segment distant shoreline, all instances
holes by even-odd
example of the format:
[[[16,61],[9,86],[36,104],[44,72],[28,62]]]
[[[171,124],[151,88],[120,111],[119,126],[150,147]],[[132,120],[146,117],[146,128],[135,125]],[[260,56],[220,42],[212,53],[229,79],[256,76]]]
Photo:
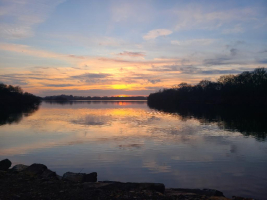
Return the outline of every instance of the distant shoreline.
[[[47,102],[51,101],[60,102],[67,101],[65,102],[77,101],[81,101],[85,102],[92,101],[108,101],[106,102],[111,101],[129,101],[127,102],[135,101],[133,102],[138,101],[142,101],[146,102],[148,100],[46,100],[42,99],[42,101],[49,101]]]
[[[49,96],[43,97],[42,100],[49,100],[66,101],[81,100],[92,101],[96,101],[94,100],[101,101],[110,101],[115,100],[119,101],[126,100],[147,100],[147,97],[145,96],[133,96],[113,97],[104,96],[102,97],[96,96],[90,97],[92,96],[79,96],[67,95],[61,94],[63,95]]]

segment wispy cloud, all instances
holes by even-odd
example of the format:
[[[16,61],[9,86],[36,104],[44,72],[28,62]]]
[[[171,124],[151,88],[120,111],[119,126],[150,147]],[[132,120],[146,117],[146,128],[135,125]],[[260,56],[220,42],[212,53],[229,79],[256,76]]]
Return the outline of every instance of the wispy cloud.
[[[141,52],[134,52],[124,51],[118,54],[117,55],[121,56],[136,57],[145,57],[145,53]]]
[[[224,29],[223,32],[225,34],[235,34],[244,32],[244,30],[240,24],[239,24],[237,25],[236,25],[232,28],[228,29]]]
[[[143,39],[148,40],[154,39],[160,36],[165,36],[169,35],[173,33],[171,30],[165,29],[154,29],[156,30],[152,30],[148,32],[148,33],[143,36]]]
[[[236,56],[238,52],[238,50],[234,48],[231,48],[230,51],[231,56]]]
[[[65,0],[43,0],[37,1],[25,0],[21,1],[13,0],[4,1],[1,6],[0,11],[0,15],[3,19],[0,23],[0,34],[2,38],[15,39],[25,38],[29,37],[34,36],[34,26],[45,21],[49,16],[49,15],[57,5],[63,2]]]
[[[106,83],[110,81],[111,80],[107,78],[109,78],[113,75],[105,73],[104,73],[86,73],[84,74],[72,76],[68,77],[71,79],[74,79],[82,81],[93,84],[98,83]]]
[[[150,69],[151,71],[172,72],[179,72],[179,74],[200,74],[198,75],[205,74],[232,74],[241,73],[244,71],[254,70],[252,69],[254,68],[243,68],[245,67],[237,68],[231,68],[231,67],[228,69],[219,69],[206,67],[188,66],[180,66],[173,65],[169,66],[165,66],[159,67],[155,69]],[[217,64],[219,63],[212,62],[213,65]]]
[[[27,45],[16,44],[4,43],[0,43],[0,50],[8,51],[12,52],[16,52],[16,53],[28,55],[36,57],[49,58],[59,59],[63,60],[68,58],[71,59],[84,59],[87,57],[83,56],[76,55],[70,54],[71,55],[66,54],[62,54],[50,51],[38,49]]]
[[[53,58],[57,58],[62,57],[62,54],[60,54],[48,51],[37,49],[31,47],[27,45],[16,44],[0,43],[0,49],[3,50],[13,52],[22,53],[20,54],[25,54],[38,57]]]
[[[257,9],[252,8],[230,9],[226,11],[219,9],[215,11],[209,7],[203,7],[203,5],[197,4],[190,4],[185,7],[175,8],[171,11],[176,15],[176,24],[175,29],[176,31],[194,29],[203,29],[212,30],[216,29],[223,28],[225,34],[235,33],[239,33],[245,31],[242,27],[242,23],[246,23],[258,21],[261,21],[261,15],[256,11]],[[226,26],[233,25],[234,23],[234,28],[225,28]]]
[[[197,45],[208,45],[213,43],[216,41],[213,39],[193,39],[189,40],[183,40],[181,41],[177,40],[173,40],[172,39],[171,44],[176,45],[184,46]]]
[[[75,84],[43,84],[44,86],[51,87],[63,87],[76,86]]]

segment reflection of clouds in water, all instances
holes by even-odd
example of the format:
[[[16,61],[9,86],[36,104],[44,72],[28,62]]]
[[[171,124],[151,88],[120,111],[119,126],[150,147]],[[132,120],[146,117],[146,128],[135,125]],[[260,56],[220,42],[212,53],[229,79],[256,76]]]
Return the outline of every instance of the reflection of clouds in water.
[[[0,141],[0,157],[13,157],[15,162],[20,158],[24,164],[23,159],[33,160],[38,157],[43,163],[54,166],[55,170],[59,166],[65,166],[64,172],[72,167],[78,171],[83,168],[88,169],[89,173],[93,167],[103,176],[99,180],[108,179],[113,180],[121,176],[122,168],[124,173],[129,175],[129,180],[136,178],[138,170],[143,181],[162,181],[168,187],[176,186],[191,187],[210,187],[221,188],[224,192],[226,186],[232,189],[234,184],[242,189],[240,182],[252,191],[253,187],[265,186],[261,177],[266,170],[266,143],[260,143],[251,138],[244,138],[238,131],[232,132],[228,130],[219,129],[216,123],[205,123],[196,119],[188,118],[182,122],[180,115],[157,112],[140,106],[133,109],[130,105],[122,108],[109,106],[102,104],[90,104],[64,105],[64,109],[59,109],[53,105],[42,108],[32,116],[23,119],[19,125],[13,126],[1,126],[1,134],[5,141]],[[248,173],[252,178],[246,178]],[[95,105],[98,109],[93,109]]]
[[[75,120],[70,121],[75,124],[86,125],[94,126],[95,125],[111,125],[110,119],[111,120],[110,116],[94,115],[86,115],[85,117]]]
[[[166,164],[160,164],[155,161],[145,161],[143,164],[144,169],[145,168],[147,168],[153,173],[167,173],[172,171],[171,168],[172,167]]]
[[[119,145],[119,148],[124,150],[127,149],[140,149],[145,145],[143,144],[121,144],[123,145]]]
[[[133,113],[128,113],[130,114],[121,117],[111,116],[112,118],[112,120],[119,120],[121,124],[125,124],[130,127],[140,127],[149,126],[155,124],[160,123],[161,119],[160,117],[152,116],[151,116],[146,113],[141,113],[138,115],[133,115]]]
[[[144,119],[145,116],[141,117],[143,118],[139,117],[138,119],[133,119],[136,124],[137,125],[139,126],[148,125],[159,122],[160,120],[161,122],[161,118],[153,116],[146,116],[148,117]]]

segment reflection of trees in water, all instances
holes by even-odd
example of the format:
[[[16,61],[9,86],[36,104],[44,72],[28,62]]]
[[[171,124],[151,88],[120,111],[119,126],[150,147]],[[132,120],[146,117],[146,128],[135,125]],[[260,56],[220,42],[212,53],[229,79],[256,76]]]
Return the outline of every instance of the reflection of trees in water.
[[[15,123],[19,123],[23,118],[23,117],[27,117],[34,113],[35,112],[39,109],[39,104],[33,104],[35,105],[21,107],[15,108],[1,108],[0,117],[0,126],[2,125]]]
[[[160,110],[164,112],[172,113],[176,113],[181,116],[184,121],[191,118],[195,118],[199,120],[203,124],[216,123],[219,127],[219,128],[228,130],[241,132],[244,136],[254,136],[258,140],[265,140],[267,135],[267,117],[266,119],[267,110],[264,108],[258,108],[236,107],[214,106],[186,106],[174,109],[158,108],[153,107],[149,105],[149,107]]]

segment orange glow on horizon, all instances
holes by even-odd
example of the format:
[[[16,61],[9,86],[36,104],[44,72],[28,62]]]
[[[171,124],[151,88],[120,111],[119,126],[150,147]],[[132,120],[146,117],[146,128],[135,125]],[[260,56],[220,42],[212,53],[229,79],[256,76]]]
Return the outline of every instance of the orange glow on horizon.
[[[117,85],[112,85],[112,88],[115,89],[130,89],[131,87],[127,85],[123,84],[115,84]]]

